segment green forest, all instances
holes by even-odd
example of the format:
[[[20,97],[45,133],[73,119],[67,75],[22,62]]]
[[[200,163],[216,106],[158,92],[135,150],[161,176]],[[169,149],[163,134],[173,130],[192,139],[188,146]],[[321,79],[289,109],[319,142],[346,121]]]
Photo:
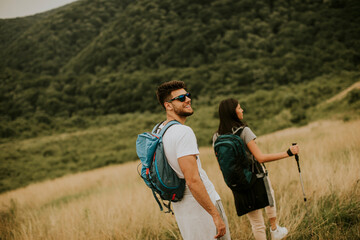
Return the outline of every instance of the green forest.
[[[0,192],[24,186],[32,182],[113,164],[136,160],[135,143],[137,134],[151,128],[155,123],[163,118],[162,109],[157,102],[155,94],[156,87],[162,82],[175,79],[185,81],[193,97],[194,116],[188,120],[197,135],[200,146],[209,145],[212,133],[217,130],[217,104],[224,98],[235,97],[239,99],[245,111],[245,118],[258,134],[264,134],[288,127],[305,124],[316,119],[335,117],[348,121],[359,116],[360,102],[360,91],[355,89],[339,102],[322,104],[328,99],[358,81],[360,76],[360,2],[356,0],[316,0],[312,1],[266,0],[191,0],[135,0],[79,0],[63,7],[29,17],[0,20]],[[25,140],[30,141],[32,147],[23,145]],[[62,134],[67,134],[66,141],[61,138]]]

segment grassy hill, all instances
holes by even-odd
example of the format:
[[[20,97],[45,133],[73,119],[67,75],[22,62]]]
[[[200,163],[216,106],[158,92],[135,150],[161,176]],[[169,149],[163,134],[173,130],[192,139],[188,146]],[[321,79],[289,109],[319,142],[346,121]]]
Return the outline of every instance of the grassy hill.
[[[109,165],[136,160],[134,141],[138,133],[148,130],[163,118],[162,109],[156,102],[155,89],[161,82],[173,79],[184,80],[192,93],[195,113],[187,122],[197,134],[199,146],[207,146],[218,124],[217,109],[220,100],[231,96],[239,99],[245,111],[245,118],[258,136],[293,126],[300,126],[319,119],[332,118],[349,121],[359,117],[359,90],[355,89],[348,93],[341,100],[325,102],[359,81],[360,45],[360,2],[355,0],[337,1],[266,1],[230,0],[196,1],[140,0],[136,1],[120,0],[80,0],[63,7],[30,17],[0,20],[0,192],[12,190],[32,183]]]
[[[151,193],[136,172],[137,161],[66,176],[56,179],[34,184],[9,192],[0,194],[0,239],[7,239],[101,239],[181,239],[174,216],[160,212],[158,206]],[[257,141],[261,149],[265,152],[285,151],[291,142],[298,142],[301,148],[300,161],[305,192],[308,200],[304,203],[296,162],[292,157],[267,164],[277,203],[278,217],[280,223],[288,228],[290,233],[287,239],[336,239],[343,240],[360,238],[359,226],[360,222],[360,181],[358,172],[360,165],[358,158],[360,151],[359,147],[360,124],[359,120],[345,122],[337,120],[316,121],[306,126],[286,129],[259,137]],[[201,147],[200,154],[202,164],[222,199],[229,222],[232,239],[252,239],[251,227],[246,217],[237,217],[231,191],[225,185],[212,149],[208,147]]]
[[[73,3],[48,12],[29,17],[5,20],[1,20],[3,25],[1,35],[5,35],[6,31],[13,30],[9,33],[17,33],[12,35],[14,39],[9,39],[4,43],[7,45],[2,54],[5,58],[1,60],[1,67],[6,67],[20,71],[37,75],[56,75],[63,66],[80,52],[96,38],[109,22],[113,20],[115,14],[123,9],[125,1],[77,1]],[[16,21],[17,25],[13,26]]]
[[[117,113],[152,111],[160,112],[160,108],[153,100],[154,94],[152,90],[161,82],[171,79],[186,80],[195,96],[233,94],[244,92],[252,93],[259,89],[272,90],[278,87],[307,82],[331,74],[340,75],[342,71],[357,72],[360,61],[359,1],[354,0],[340,1],[264,1],[232,0],[194,1],[180,0],[175,3],[169,0],[143,0],[133,1],[123,0],[99,1],[81,0],[55,10],[28,18],[1,20],[0,36],[5,36],[0,43],[0,111],[2,125],[19,118],[32,119],[39,115],[49,118],[60,117],[65,119],[81,116],[100,116]]]

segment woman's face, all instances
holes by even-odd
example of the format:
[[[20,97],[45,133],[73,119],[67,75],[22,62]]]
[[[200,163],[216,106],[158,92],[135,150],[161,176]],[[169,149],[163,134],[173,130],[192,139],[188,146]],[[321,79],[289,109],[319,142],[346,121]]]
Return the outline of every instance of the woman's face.
[[[240,105],[241,104],[238,104],[235,110],[237,115],[240,120],[244,119],[243,118],[243,110]]]

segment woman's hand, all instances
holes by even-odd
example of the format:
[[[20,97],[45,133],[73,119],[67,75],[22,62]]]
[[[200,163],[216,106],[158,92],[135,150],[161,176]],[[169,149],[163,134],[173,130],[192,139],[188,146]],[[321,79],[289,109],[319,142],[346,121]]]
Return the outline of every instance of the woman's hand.
[[[296,145],[293,145],[289,147],[290,150],[293,155],[298,154],[299,154],[299,147],[296,143]]]

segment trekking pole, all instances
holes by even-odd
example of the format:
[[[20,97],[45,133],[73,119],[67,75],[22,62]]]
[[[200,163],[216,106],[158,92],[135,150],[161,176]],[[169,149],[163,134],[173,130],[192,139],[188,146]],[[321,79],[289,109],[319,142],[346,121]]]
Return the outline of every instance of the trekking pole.
[[[295,154],[295,158],[297,163],[299,173],[301,185],[302,187],[302,189],[304,200],[305,203],[307,200],[304,189],[304,187],[301,174],[300,166],[299,162],[299,158],[298,154]],[[292,145],[296,145],[298,143],[292,143]]]

